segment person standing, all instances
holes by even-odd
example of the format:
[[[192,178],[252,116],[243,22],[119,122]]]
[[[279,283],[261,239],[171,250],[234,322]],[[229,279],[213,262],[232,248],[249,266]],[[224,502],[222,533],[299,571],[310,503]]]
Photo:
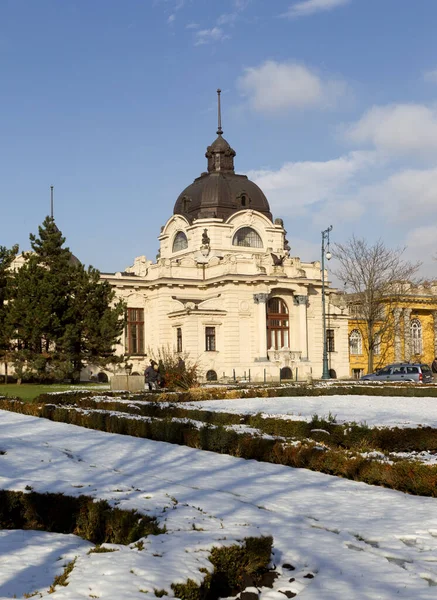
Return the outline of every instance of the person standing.
[[[145,380],[149,387],[149,391],[156,390],[158,389],[161,379],[157,363],[152,358],[150,361],[150,365],[146,368],[145,373]]]

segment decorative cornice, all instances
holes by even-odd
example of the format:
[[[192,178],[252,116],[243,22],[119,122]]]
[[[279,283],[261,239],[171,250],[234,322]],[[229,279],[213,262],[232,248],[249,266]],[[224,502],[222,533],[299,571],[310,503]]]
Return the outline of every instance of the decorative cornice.
[[[219,316],[224,317],[227,315],[227,311],[222,310],[218,309],[211,309],[201,308],[195,307],[191,308],[187,306],[186,308],[176,311],[170,312],[168,315],[169,318],[173,318],[191,315],[202,316]]]

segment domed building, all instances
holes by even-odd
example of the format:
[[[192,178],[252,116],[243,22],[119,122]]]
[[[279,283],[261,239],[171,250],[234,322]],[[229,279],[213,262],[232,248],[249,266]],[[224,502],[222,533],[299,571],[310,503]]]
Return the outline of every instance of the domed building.
[[[321,266],[319,261],[305,262],[291,255],[282,219],[273,219],[268,200],[262,190],[245,176],[235,173],[234,162],[236,153],[222,135],[219,91],[219,118],[217,138],[206,150],[207,170],[181,192],[174,205],[173,213],[159,234],[159,252],[155,262],[140,256],[124,273],[102,274],[113,286],[117,296],[124,299],[128,307],[128,319],[125,338],[119,352],[128,356],[135,372],[142,373],[148,362],[147,353],[169,348],[180,353],[187,353],[192,360],[199,363],[203,380],[227,380],[275,381],[286,379],[320,378],[322,371],[323,343]],[[347,312],[336,303],[334,290],[325,286],[329,367],[331,376],[349,377]]]

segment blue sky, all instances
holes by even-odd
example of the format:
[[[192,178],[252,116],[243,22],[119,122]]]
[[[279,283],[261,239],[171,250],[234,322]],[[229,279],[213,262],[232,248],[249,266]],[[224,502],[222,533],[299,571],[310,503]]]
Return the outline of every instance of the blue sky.
[[[333,223],[332,240],[343,243],[353,234],[373,242],[381,236],[389,247],[407,246],[406,258],[423,261],[423,275],[436,279],[437,199],[437,1],[429,0],[124,0],[0,0],[0,196],[2,200],[0,244],[29,249],[29,232],[34,232],[50,210],[50,185],[55,185],[55,218],[73,252],[84,262],[105,271],[123,270],[140,254],[155,259],[160,228],[171,215],[178,194],[206,168],[205,149],[216,137],[216,88],[222,88],[223,134],[237,152],[236,170],[253,178],[267,194],[273,215],[284,219],[292,254],[306,261],[319,260],[322,229]]]

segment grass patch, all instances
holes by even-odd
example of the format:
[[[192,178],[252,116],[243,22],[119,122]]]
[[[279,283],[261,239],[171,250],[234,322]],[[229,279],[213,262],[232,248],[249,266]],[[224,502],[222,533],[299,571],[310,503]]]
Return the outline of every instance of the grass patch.
[[[52,585],[50,586],[49,593],[55,593],[55,586],[60,585],[64,587],[68,585],[68,577],[72,571],[75,565],[76,559],[74,559],[65,565],[63,573],[56,577],[55,578]]]
[[[29,401],[33,400],[42,394],[53,392],[67,392],[73,390],[110,390],[109,385],[94,383],[85,383],[81,384],[19,384],[0,384],[0,396],[4,396],[23,399],[21,400]]]
[[[118,551],[117,549],[111,548],[107,548],[103,546],[99,545],[96,546],[88,551],[88,554],[99,553],[109,553]]]

